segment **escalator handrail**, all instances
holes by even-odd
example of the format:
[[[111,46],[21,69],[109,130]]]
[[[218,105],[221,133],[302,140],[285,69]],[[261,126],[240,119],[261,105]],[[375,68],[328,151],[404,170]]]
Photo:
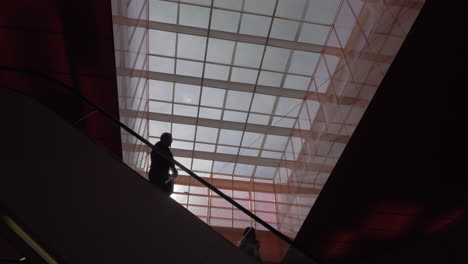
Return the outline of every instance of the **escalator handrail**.
[[[6,66],[0,66],[0,70],[10,71],[35,75],[41,78],[55,83],[66,89],[86,103],[104,115],[120,127],[135,137],[169,161],[174,163],[180,168],[198,181],[233,205],[270,231],[293,247],[300,250],[305,255],[313,259],[315,259],[297,246],[295,242],[257,216],[228,196],[212,185],[177,161],[156,149],[151,143],[103,109],[84,96],[77,90],[66,84],[60,80],[51,77],[44,73],[42,73],[32,69]]]

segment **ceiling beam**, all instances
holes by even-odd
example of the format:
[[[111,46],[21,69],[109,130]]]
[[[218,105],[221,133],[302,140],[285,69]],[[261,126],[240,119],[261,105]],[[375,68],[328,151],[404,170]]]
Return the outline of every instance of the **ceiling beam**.
[[[115,24],[119,24],[131,26],[143,27],[147,27],[149,22],[149,29],[158,30],[176,33],[186,34],[206,37],[208,34],[208,30],[201,28],[166,23],[151,21],[144,21],[118,16],[114,16]],[[343,55],[339,48],[334,47],[284,40],[269,38],[268,41],[268,46],[310,52],[322,53],[327,55],[331,55],[341,57]],[[263,37],[220,31],[210,29],[209,37],[221,39],[262,45],[266,45],[267,41],[267,37]],[[369,60],[380,63],[386,63],[392,60],[393,56],[389,56],[367,53],[362,56]]]
[[[313,91],[307,91],[259,85],[249,84],[227,81],[203,78],[203,86],[231,90],[249,92],[254,92],[268,95],[299,99],[308,99],[320,101],[333,101],[334,97],[333,95],[321,93]],[[165,73],[127,69],[117,67],[117,74],[120,76],[142,76],[142,74],[152,80],[181,83],[182,84],[196,85],[200,86],[202,83],[202,79],[198,77],[185,76],[181,75]],[[369,100],[361,98],[342,96],[340,99],[340,103],[346,105],[368,105]],[[359,83],[355,83],[354,84],[359,85]]]
[[[254,192],[262,192],[279,194],[286,193],[291,193],[291,186],[284,184],[275,184],[259,182],[222,179],[210,178],[203,177],[203,179],[219,189],[223,189],[241,191]],[[205,186],[190,176],[184,175],[180,175],[175,179],[175,184],[183,185],[187,185],[199,187],[203,187]],[[323,188],[316,188],[294,187],[294,192],[296,193],[314,195],[318,195]],[[148,173],[141,171],[138,173],[146,175]]]
[[[121,109],[120,114],[122,118],[130,118],[148,115],[149,120],[174,123],[189,125],[196,125],[222,129],[226,129],[273,135],[290,137],[291,136],[305,138],[316,138],[320,135],[321,138],[331,142],[342,143],[347,143],[351,136],[328,133],[321,133],[317,131],[278,127],[273,127],[264,125],[252,124],[248,124],[237,122],[199,118],[175,115],[158,113],[137,111],[135,110]]]
[[[281,159],[266,158],[240,155],[237,157],[236,155],[230,154],[210,152],[200,151],[196,151],[181,149],[177,149],[171,148],[173,155],[178,157],[187,158],[201,159],[215,161],[226,162],[230,163],[236,161],[240,164],[255,165],[261,166],[276,167],[294,168],[296,161],[289,161]],[[307,167],[308,171],[331,173],[333,167],[326,164],[320,163],[311,163],[307,163]],[[149,152],[149,148],[145,145],[137,145],[129,143],[123,143],[122,146],[124,152]]]

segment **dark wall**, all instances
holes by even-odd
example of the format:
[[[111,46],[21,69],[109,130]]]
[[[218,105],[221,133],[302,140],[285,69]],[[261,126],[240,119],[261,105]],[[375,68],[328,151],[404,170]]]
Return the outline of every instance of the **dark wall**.
[[[464,263],[468,262],[467,255],[461,252],[467,228],[467,194],[468,186],[465,171],[455,172],[456,157],[465,154],[455,152],[464,137],[456,136],[454,126],[459,120],[448,110],[454,98],[460,95],[462,87],[466,87],[462,70],[466,69],[461,58],[465,50],[463,36],[467,29],[461,29],[463,14],[457,14],[458,7],[443,1],[426,1],[425,5],[387,74],[299,233],[295,241],[323,263],[419,263]]]
[[[16,1],[2,1],[0,9],[0,67],[26,68],[34,72],[40,72],[52,78],[62,81],[101,107],[114,116],[118,118],[119,114],[113,43],[113,37],[112,18],[110,0],[72,0],[68,1],[54,0],[20,0]],[[53,107],[65,117],[73,122],[89,114],[93,110],[52,82],[41,79],[34,75],[9,71],[4,68],[0,68],[0,86],[20,90],[41,99],[45,103]],[[89,136],[105,146],[118,156],[122,155],[119,127],[109,125],[102,116],[94,116],[85,120],[80,124]]]

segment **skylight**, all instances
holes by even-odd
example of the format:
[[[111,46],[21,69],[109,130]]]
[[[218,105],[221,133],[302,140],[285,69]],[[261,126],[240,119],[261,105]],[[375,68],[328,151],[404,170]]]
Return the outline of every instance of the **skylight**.
[[[409,23],[399,23],[399,20],[412,20],[403,13],[420,7],[419,1],[390,1],[386,3],[375,1],[331,0],[227,0],[151,0],[149,4],[148,46],[144,71],[148,79],[148,106],[145,115],[149,119],[147,137],[155,144],[162,132],[172,132],[174,139],[172,149],[176,159],[257,214],[265,216],[265,220],[293,238],[337,161],[407,33]],[[203,220],[214,226],[243,227],[253,225],[251,219],[244,218],[228,204],[224,203],[207,189],[200,186],[181,173],[173,197]],[[148,163],[141,170],[148,170]]]

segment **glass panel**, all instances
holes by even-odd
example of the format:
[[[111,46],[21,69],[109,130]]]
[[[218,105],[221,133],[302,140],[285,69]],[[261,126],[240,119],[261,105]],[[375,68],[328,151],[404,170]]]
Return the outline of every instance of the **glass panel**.
[[[176,73],[179,75],[183,75],[197,77],[202,77],[203,63],[196,62],[183,60],[178,59],[177,62],[177,66]]]
[[[268,179],[273,179],[277,168],[273,167],[259,166],[258,165],[255,171],[255,177],[259,178]]]
[[[171,148],[176,149],[183,149],[192,150],[193,148],[193,142],[189,142],[174,140],[171,146]]]
[[[175,184],[174,187],[174,192],[181,193],[185,193],[189,191],[189,187],[187,185],[183,185]]]
[[[176,33],[169,32],[156,30],[151,30],[150,28],[149,33],[149,52],[155,54],[160,55],[171,56],[175,56]]]
[[[246,176],[250,177],[251,175],[252,177],[253,173],[255,166],[253,165],[241,164],[237,164],[234,173],[235,175]]]
[[[190,205],[186,208],[190,211],[195,215],[199,217],[206,216],[208,212],[207,207],[195,206]]]
[[[154,80],[149,80],[149,98],[152,99],[167,101],[171,101],[173,97],[173,85],[175,85],[171,82],[167,82]]]
[[[284,85],[284,89],[285,88],[300,90],[304,90],[304,91],[308,90],[308,89],[311,79],[310,77],[306,77],[294,75],[290,75],[288,74],[285,81]]]
[[[218,144],[230,145],[235,146],[239,146],[240,144],[241,139],[242,135],[242,131],[231,130],[225,129],[221,129],[221,132],[219,138]]]
[[[210,9],[208,8],[190,5],[186,5],[182,4],[180,6],[180,17],[179,24],[194,27],[204,28],[208,28],[208,22],[210,14]]]
[[[309,119],[306,107],[303,107],[299,115],[298,124],[297,122],[298,129],[309,130],[311,127],[311,120]]]
[[[321,84],[319,85],[317,85],[317,87],[316,91],[320,93],[326,93],[330,84],[330,80],[329,79],[327,80],[318,80],[317,78],[314,80],[319,81],[320,81]]]
[[[181,58],[185,58],[197,60],[204,60],[206,43],[206,37],[195,36],[193,35],[178,34],[178,45],[177,56]]]
[[[217,152],[220,153],[228,154],[237,155],[237,153],[239,149],[240,148],[235,147],[219,146],[217,148]]]
[[[227,81],[229,76],[229,68],[228,66],[224,66],[206,63],[205,66],[205,73],[204,77],[210,79],[223,80]]]
[[[305,19],[307,21],[318,23],[331,25],[336,15],[341,2],[341,0],[310,0],[310,2]]]
[[[214,1],[213,5],[216,7],[220,7],[224,8],[237,10],[241,10],[242,6],[242,0],[212,0]]]
[[[215,179],[233,180],[233,176],[230,176],[218,174],[212,174],[212,178]]]
[[[229,109],[242,110],[247,111],[249,108],[252,96],[252,93],[246,92],[237,91],[229,90],[227,96],[226,102],[226,106],[225,107]]]
[[[301,138],[297,137],[292,137],[291,141],[293,146],[294,152],[295,154],[296,152],[296,156],[301,152],[303,144],[303,140]]]
[[[183,0],[180,2],[192,3],[204,5],[209,5],[207,6],[211,5],[211,0]]]
[[[215,161],[213,167],[213,173],[217,173],[228,174],[232,175],[234,170],[234,163],[226,162]]]
[[[228,121],[245,123],[245,122],[247,118],[247,113],[243,112],[233,111],[224,110],[223,120]]]
[[[259,153],[259,150],[249,149],[241,148],[241,150],[240,154],[246,156],[250,156],[257,157]]]
[[[247,11],[262,14],[269,15],[273,15],[273,13],[275,5],[275,0],[247,0],[245,1],[244,10]]]
[[[306,0],[279,0],[278,6],[277,9],[276,16],[280,17],[284,17],[294,19],[300,19],[302,16],[303,11],[305,7],[305,4]]]
[[[308,110],[309,116],[311,121],[314,121],[316,115],[320,107],[320,102],[313,100],[306,100],[306,105]]]
[[[199,151],[214,152],[215,150],[215,145],[209,144],[196,143],[195,146],[195,150]]]
[[[280,87],[283,76],[283,74],[266,71],[261,71],[260,74],[258,82],[259,85],[262,85],[276,87]]]
[[[252,84],[255,84],[257,78],[258,70],[253,70],[241,68],[233,67],[231,78],[231,81],[236,82]]]
[[[276,203],[264,202],[257,202],[256,200],[255,205],[256,210],[267,211],[274,212],[276,211],[275,204]]]
[[[171,196],[171,198],[175,200],[180,204],[187,204],[188,200],[188,196],[183,194],[179,194],[173,193]]]
[[[217,138],[219,129],[215,128],[209,127],[198,126],[197,131],[197,135],[196,140],[200,142],[215,143],[216,143]]]
[[[237,65],[249,67],[254,67],[258,68],[260,66],[261,58],[262,58],[263,46],[254,44],[246,43],[238,43],[236,48],[236,52],[234,62],[235,65]]]
[[[276,222],[276,214],[260,212],[258,212],[256,213],[258,217],[259,217],[263,220],[267,222]]]
[[[150,71],[168,73],[174,74],[174,65],[175,61],[174,59],[166,58],[155,56],[149,56],[149,69]]]
[[[200,111],[199,116],[201,118],[214,119],[218,120],[222,117],[221,116],[222,111],[217,109],[208,108],[200,107]]]
[[[166,23],[170,23],[174,24],[177,23],[177,5],[176,3],[172,3],[165,1],[151,1],[149,14],[150,20],[160,22]]]
[[[218,39],[214,38],[210,38],[208,44],[207,60],[209,61],[221,63],[226,64],[231,64],[232,56],[234,48],[234,42],[232,41]]]
[[[174,139],[193,140],[195,135],[195,126],[191,125],[188,125],[173,123],[173,127],[172,134]]]
[[[198,105],[199,101],[200,87],[198,86],[179,83],[175,83],[175,92],[174,101],[177,102],[188,104]]]
[[[284,116],[297,117],[302,101],[301,99],[288,98],[284,97],[280,97],[275,113],[275,115]]]
[[[189,168],[190,169],[192,164],[192,160],[193,159],[189,158],[178,157],[176,155],[175,159],[180,163],[187,168]]]
[[[264,149],[268,149],[272,150],[283,151],[285,148],[288,141],[288,137],[282,136],[271,135],[267,135],[267,137],[264,145]]]
[[[178,104],[174,104],[174,115],[186,116],[193,117],[197,117],[198,107],[192,106],[182,105]]]
[[[310,44],[324,45],[330,31],[331,27],[327,26],[318,25],[314,24],[304,23],[302,27],[301,33],[299,37],[299,42],[312,43]]]
[[[250,220],[250,217],[241,211],[237,209],[234,209],[233,212],[233,219],[238,220],[245,220],[243,221],[233,221],[239,223],[236,225],[233,226],[235,227],[246,227],[250,225],[251,224],[247,221]],[[246,224],[241,224],[244,223]]]
[[[256,112],[260,113],[271,114],[276,98],[275,96],[261,94],[255,93],[251,109],[252,112]]]
[[[193,164],[192,166],[193,170],[200,171],[211,172],[211,168],[212,168],[213,161],[209,160],[197,159],[193,159]]]
[[[248,118],[248,123],[258,124],[263,125],[268,125],[270,118],[270,116],[257,114],[253,114],[251,113]]]
[[[294,21],[275,18],[273,22],[271,33],[271,38],[275,38],[280,39],[294,41],[299,26],[299,22]]]
[[[172,112],[172,105],[171,103],[167,103],[151,101],[149,103],[149,110],[150,112],[167,114],[171,114]]]
[[[167,122],[163,122],[151,120],[149,120],[149,134],[150,136],[159,137],[162,133],[171,131],[171,123]]]
[[[262,69],[268,69],[268,70],[284,72],[287,64],[290,53],[290,49],[277,48],[268,46],[265,53],[265,57],[263,62]]]
[[[261,156],[261,157],[277,159],[281,159],[282,155],[282,153],[280,152],[264,151],[262,151]]]
[[[254,194],[254,198],[255,200],[266,201],[274,202],[275,200],[275,195],[272,193],[259,192],[255,192]]]
[[[295,50],[297,51],[294,51],[293,56],[289,70],[289,72],[299,74],[310,75],[314,72],[315,68],[316,65],[320,57],[319,53],[306,52],[302,51]]]
[[[240,29],[240,33],[251,35],[258,36],[266,37],[268,34],[269,26],[271,22],[271,17],[260,16],[248,14],[244,14],[242,18],[241,26]]]
[[[233,193],[233,197],[236,198],[246,199],[250,199],[250,195],[248,194],[251,192],[245,191],[238,191],[234,190]],[[247,208],[245,209],[254,209],[250,207],[250,203],[251,202],[247,201],[249,203],[244,203],[244,201],[241,205],[245,207]]]
[[[244,135],[242,142],[242,146],[244,147],[255,148],[260,148],[263,141],[264,135],[264,134],[249,132],[245,132]]]
[[[210,218],[209,222],[211,226],[228,227],[232,227],[233,223],[232,224],[232,220],[226,220],[220,219]]]
[[[188,204],[191,205],[197,205],[204,206],[208,206],[208,197],[199,196],[191,195],[190,194]]]
[[[189,190],[190,190],[190,193],[197,194],[201,194],[208,195],[209,191],[207,187],[203,186],[198,187],[194,186],[191,186]]]
[[[202,95],[201,104],[205,106],[220,107],[222,107],[224,99],[225,91],[224,89],[213,88],[207,87],[203,87],[202,91]]]
[[[232,218],[232,215],[233,211],[229,209],[213,208],[211,210],[211,215],[216,217],[219,218]]]
[[[235,33],[237,32],[240,18],[240,13],[236,12],[224,11],[226,10],[213,9],[213,14],[211,28],[213,30],[217,30]]]
[[[295,123],[295,119],[288,118],[282,117],[273,117],[272,122],[272,126],[285,127],[289,128],[293,128],[293,127]]]

